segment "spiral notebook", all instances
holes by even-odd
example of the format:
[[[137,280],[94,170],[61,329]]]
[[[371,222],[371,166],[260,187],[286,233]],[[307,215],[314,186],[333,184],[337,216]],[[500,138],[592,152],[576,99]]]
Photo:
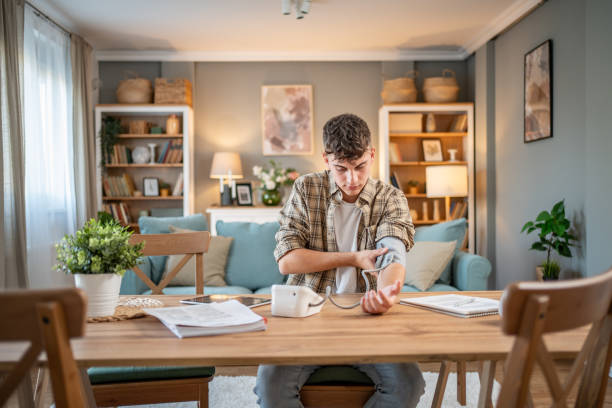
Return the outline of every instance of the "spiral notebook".
[[[400,300],[401,304],[417,307],[458,317],[467,318],[484,316],[498,314],[499,306],[499,301],[497,300],[486,298],[451,294],[439,295],[422,297],[408,298],[404,298]]]

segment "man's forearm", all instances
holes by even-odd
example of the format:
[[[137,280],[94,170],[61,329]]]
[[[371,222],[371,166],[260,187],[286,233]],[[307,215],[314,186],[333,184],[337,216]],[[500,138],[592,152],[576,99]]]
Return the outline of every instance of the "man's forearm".
[[[400,281],[401,285],[403,285],[405,278],[405,270],[404,266],[399,263],[392,263],[381,271],[378,277],[377,286],[379,289],[394,284],[396,280]]]
[[[355,265],[355,252],[325,252],[307,249],[299,248],[291,251],[284,255],[279,261],[279,268],[281,273],[285,275],[290,274],[299,274],[317,272],[328,270],[343,266]]]

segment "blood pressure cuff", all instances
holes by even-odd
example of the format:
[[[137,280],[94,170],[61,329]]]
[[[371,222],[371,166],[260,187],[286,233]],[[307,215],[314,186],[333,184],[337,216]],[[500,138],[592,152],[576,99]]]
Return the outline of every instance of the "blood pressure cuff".
[[[382,248],[388,248],[387,253],[378,257],[376,261],[376,268],[383,268],[387,267],[390,263],[398,263],[405,267],[406,249],[403,242],[400,239],[393,237],[387,236],[378,241],[376,244],[377,249]]]

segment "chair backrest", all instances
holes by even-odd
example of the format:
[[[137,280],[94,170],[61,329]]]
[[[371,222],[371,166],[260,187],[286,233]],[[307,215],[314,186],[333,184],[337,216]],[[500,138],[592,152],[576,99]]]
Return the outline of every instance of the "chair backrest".
[[[162,234],[135,234],[130,237],[131,244],[144,242],[143,255],[148,256],[177,255],[183,254],[185,255],[176,267],[165,276],[159,284],[156,284],[141,271],[137,266],[133,268],[134,273],[151,289],[153,294],[163,294],[163,290],[190,259],[194,256],[196,265],[195,271],[196,293],[203,294],[204,288],[204,267],[203,256],[208,250],[210,239],[210,233],[207,231],[197,231],[197,232]]]
[[[29,369],[36,364],[41,351],[46,351],[56,407],[61,408],[74,408],[86,406],[84,393],[80,375],[70,347],[70,338],[83,336],[86,322],[86,297],[79,289],[68,288],[66,289],[9,291],[0,293],[0,341],[30,341],[29,347],[0,385],[0,405],[2,407],[24,377],[29,374]]]
[[[516,336],[513,348],[506,361],[504,380],[498,401],[498,407],[525,407],[529,387],[529,383],[535,362],[539,364],[546,379],[556,407],[566,406],[567,397],[580,374],[584,371],[576,400],[575,407],[601,407],[604,400],[612,349],[612,269],[605,273],[591,278],[554,282],[539,283],[535,282],[521,282],[510,285],[505,292],[502,307],[503,312],[502,329],[505,333]],[[543,334],[578,328],[592,323],[588,336],[563,385],[558,378],[553,360],[548,352],[543,338]]]

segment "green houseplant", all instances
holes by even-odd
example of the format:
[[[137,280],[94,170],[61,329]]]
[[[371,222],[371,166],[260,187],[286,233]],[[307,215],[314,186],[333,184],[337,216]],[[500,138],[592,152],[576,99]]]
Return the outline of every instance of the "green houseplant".
[[[132,232],[122,226],[107,213],[99,213],[98,220],[92,219],[73,235],[66,235],[56,246],[58,263],[54,269],[75,275],[75,285],[84,290],[88,297],[88,316],[104,316],[113,314],[118,300],[121,278],[126,271],[139,263],[139,259],[142,255],[143,243],[131,245],[129,241]]]
[[[555,204],[550,212],[546,211],[541,211],[534,221],[528,221],[523,227],[521,231],[527,234],[538,231],[539,240],[533,243],[530,249],[540,251],[546,251],[546,261],[540,265],[543,269],[543,277],[545,280],[558,279],[560,271],[560,267],[555,261],[551,260],[551,251],[556,251],[559,255],[570,258],[572,255],[570,247],[575,246],[576,237],[569,232],[571,225],[570,221],[565,217],[565,212],[564,199]]]
[[[418,188],[419,182],[416,180],[412,179],[407,182],[407,183],[409,190],[409,194],[417,194],[418,192]]]
[[[111,116],[107,116],[102,119],[102,123],[100,131],[100,138],[102,154],[102,165],[110,163],[114,145],[118,142],[121,129],[121,123],[120,119]]]

